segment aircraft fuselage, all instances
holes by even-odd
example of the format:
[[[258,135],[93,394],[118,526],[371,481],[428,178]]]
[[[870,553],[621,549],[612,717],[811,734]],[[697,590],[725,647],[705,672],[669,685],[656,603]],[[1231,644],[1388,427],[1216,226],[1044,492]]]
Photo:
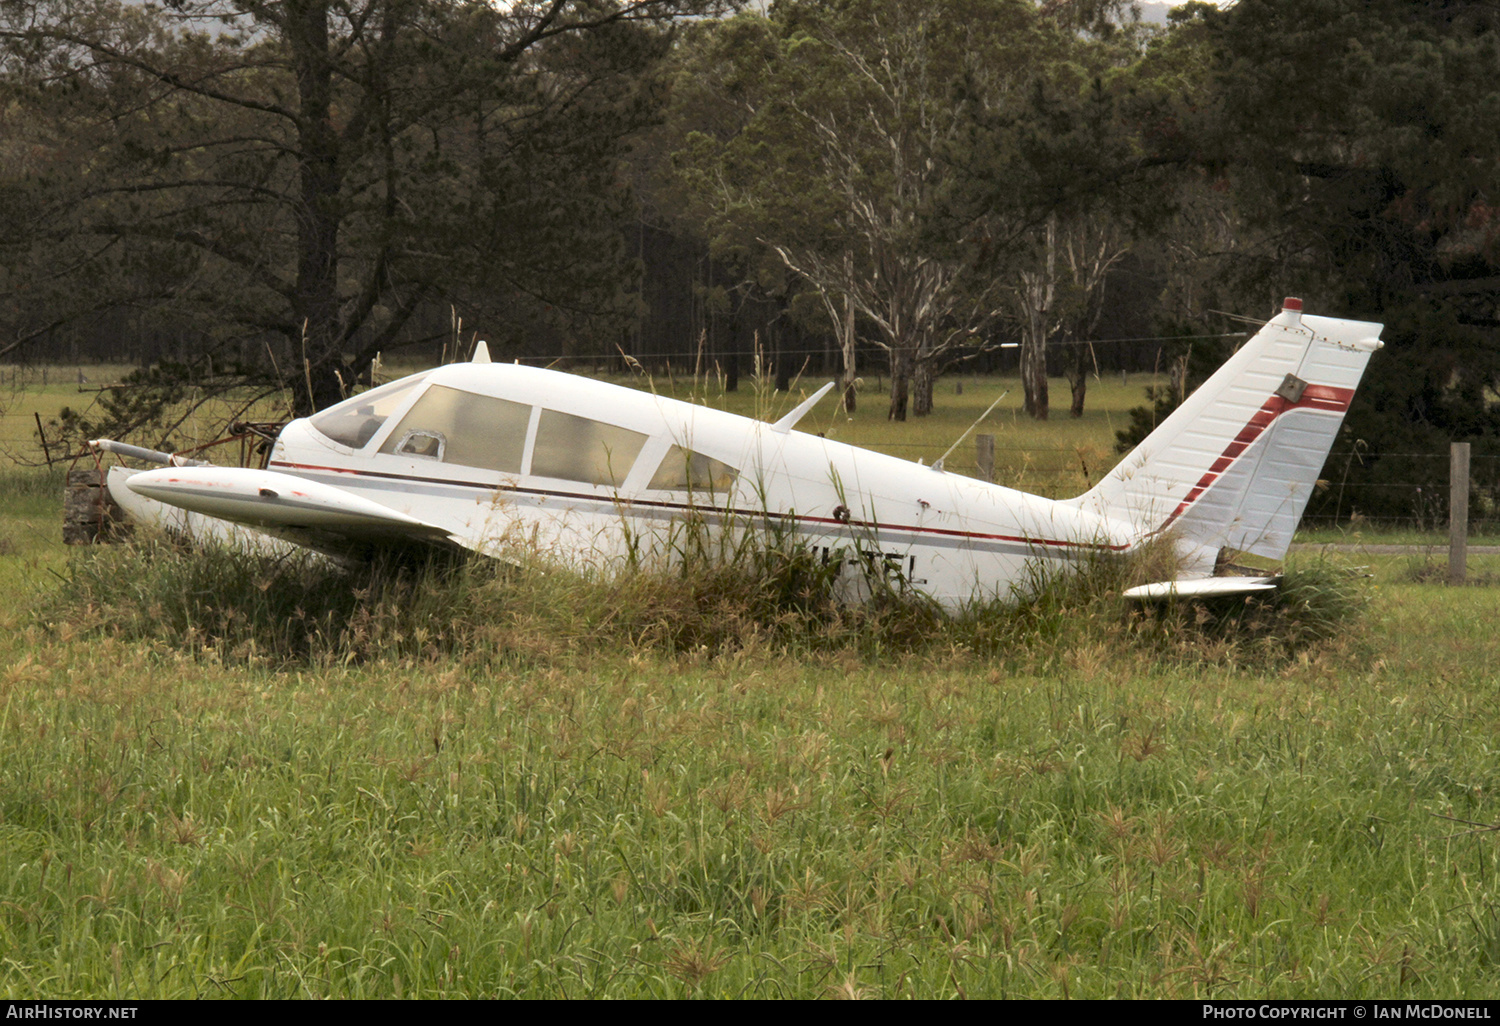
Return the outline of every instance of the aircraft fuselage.
[[[494,555],[506,545],[524,541],[564,561],[597,562],[656,547],[666,553],[672,533],[691,515],[711,531],[761,525],[794,532],[824,560],[845,560],[852,580],[872,569],[952,606],[982,595],[1005,597],[1013,582],[1027,582],[1038,560],[1064,562],[1130,547],[1128,527],[1070,505],[752,419],[574,375],[514,365],[457,364],[427,372],[420,385],[381,416],[377,426],[338,423],[325,434],[316,417],[287,425],[272,451],[268,469],[356,494],[448,532],[455,542]],[[457,453],[453,414],[437,409],[424,420],[417,409],[421,394],[438,388],[497,400],[512,437],[494,439],[495,455]],[[605,453],[590,460],[566,451],[570,443]],[[705,468],[700,472],[676,473],[676,463]]]

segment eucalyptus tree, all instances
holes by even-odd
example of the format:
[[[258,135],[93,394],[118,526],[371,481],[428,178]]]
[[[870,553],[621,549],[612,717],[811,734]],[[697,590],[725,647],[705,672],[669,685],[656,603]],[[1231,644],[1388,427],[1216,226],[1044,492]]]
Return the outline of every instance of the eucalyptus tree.
[[[699,132],[688,139],[678,164],[717,222],[754,238],[817,290],[846,355],[846,387],[852,374],[855,314],[875,330],[871,341],[889,353],[893,375],[888,416],[898,420],[931,410],[933,374],[946,362],[982,344],[1003,303],[997,280],[975,257],[995,240],[993,226],[979,222],[942,239],[928,231],[927,214],[951,174],[943,153],[960,139],[979,97],[1023,88],[1062,39],[1026,0],[854,0],[842,4],[809,2],[778,5],[767,18],[745,14],[710,36],[696,61],[720,67],[721,102],[737,114],[729,132]]]
[[[0,8],[9,146],[29,156],[0,175],[10,218],[0,257],[9,278],[80,313],[101,306],[164,309],[196,326],[205,348],[258,342],[272,355],[238,377],[274,376],[291,387],[299,413],[336,401],[379,352],[404,339],[423,304],[510,306],[579,318],[608,318],[628,309],[629,268],[619,226],[629,202],[616,174],[628,135],[654,115],[645,71],[669,44],[657,27],[682,14],[719,12],[720,0],[526,0],[502,5],[466,0],[176,0],[166,7],[128,5],[109,0],[4,0]],[[13,309],[13,342],[35,333],[53,315]]]
[[[1132,22],[1127,3],[1102,1],[1041,5],[1037,21],[1050,43],[1024,88],[980,94],[967,131],[944,154],[953,170],[933,216],[935,227],[953,233],[987,225],[980,265],[1006,283],[1010,318],[1021,344],[1021,371],[1025,411],[1042,420],[1049,416],[1048,355],[1052,342],[1070,343],[1064,365],[1072,387],[1072,414],[1081,416],[1086,387],[1088,349],[1079,347],[1098,325],[1111,272],[1142,235],[1153,234],[1175,207],[1180,175],[1192,156],[1182,114],[1191,108],[1206,74],[1201,45],[1183,46],[1179,37]]]

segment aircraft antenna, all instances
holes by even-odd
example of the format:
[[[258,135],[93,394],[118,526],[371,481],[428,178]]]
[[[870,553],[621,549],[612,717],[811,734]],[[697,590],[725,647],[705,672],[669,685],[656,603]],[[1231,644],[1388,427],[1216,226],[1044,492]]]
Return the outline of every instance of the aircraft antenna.
[[[828,382],[815,393],[777,421],[771,425],[771,430],[781,433],[788,433],[802,417],[814,407],[820,399],[834,387],[835,382]]]
[[[1008,394],[1008,388],[984,411],[938,460],[936,460],[932,466],[934,470],[942,470],[946,459],[980,424]]]

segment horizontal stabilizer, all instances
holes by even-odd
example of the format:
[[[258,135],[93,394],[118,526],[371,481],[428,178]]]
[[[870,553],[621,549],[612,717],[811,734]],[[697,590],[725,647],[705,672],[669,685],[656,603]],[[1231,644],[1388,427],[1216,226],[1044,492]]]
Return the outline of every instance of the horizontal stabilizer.
[[[422,541],[445,538],[449,532],[345,490],[291,475],[265,470],[212,466],[208,467],[172,467],[136,474],[124,481],[127,489],[147,498],[204,515],[269,530],[328,530],[349,538],[404,537]]]
[[[1281,581],[1280,577],[1232,577],[1214,577],[1151,583],[1126,590],[1123,594],[1126,599],[1144,602],[1157,602],[1180,598],[1204,598],[1246,596],[1276,589]]]

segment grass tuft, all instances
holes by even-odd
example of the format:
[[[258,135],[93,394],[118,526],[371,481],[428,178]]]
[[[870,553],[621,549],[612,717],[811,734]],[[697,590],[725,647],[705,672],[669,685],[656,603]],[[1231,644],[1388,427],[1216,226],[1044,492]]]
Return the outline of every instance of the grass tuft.
[[[439,554],[419,559],[388,559],[350,570],[309,554],[272,557],[224,546],[188,547],[158,535],[128,544],[84,549],[71,559],[61,585],[38,610],[44,623],[129,639],[153,639],[184,651],[253,664],[362,662],[375,657],[402,658],[433,656],[468,640],[459,603],[494,572],[480,563]]]
[[[1365,582],[1345,569],[1321,560],[1288,569],[1279,588],[1263,595],[1177,602],[1137,608],[1129,616],[1131,636],[1163,653],[1208,658],[1213,661],[1278,660],[1293,657],[1320,643],[1358,637],[1370,597]]]
[[[313,556],[269,557],[223,547],[187,548],[160,537],[78,553],[38,616],[55,629],[162,643],[202,658],[277,667],[459,658],[468,663],[550,664],[603,644],[626,650],[710,656],[763,649],[793,652],[853,651],[868,659],[901,658],[924,652],[971,651],[975,656],[1051,660],[1089,648],[1126,644],[1176,658],[1283,658],[1348,631],[1364,605],[1358,581],[1320,564],[1292,572],[1274,597],[1139,609],[1121,599],[1122,590],[1161,571],[1159,552],[1130,559],[1096,559],[1070,573],[1037,575],[1009,599],[978,602],[950,617],[930,599],[882,578],[869,584],[867,601],[845,603],[833,570],[794,540],[769,531],[739,535],[732,543],[679,537],[673,559],[639,559],[610,573],[561,569],[524,553],[502,561],[435,553],[347,568]]]

